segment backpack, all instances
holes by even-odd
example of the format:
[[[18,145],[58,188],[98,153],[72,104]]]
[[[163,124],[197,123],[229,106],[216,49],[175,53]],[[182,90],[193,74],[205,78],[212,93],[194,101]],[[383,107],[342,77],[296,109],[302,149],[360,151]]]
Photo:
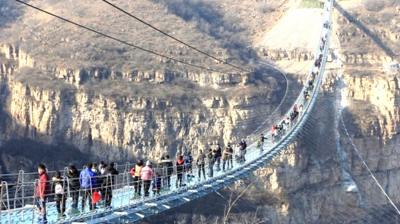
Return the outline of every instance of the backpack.
[[[133,167],[132,169],[131,167],[130,174],[133,178],[135,175],[135,167]]]
[[[184,157],[184,163],[187,165],[191,164],[193,160],[192,156],[187,155],[187,156]]]
[[[64,194],[64,190],[62,184],[60,183],[56,183],[55,186],[55,194]]]
[[[97,203],[102,200],[102,196],[100,192],[96,191],[94,191],[92,197],[92,203],[93,205]]]

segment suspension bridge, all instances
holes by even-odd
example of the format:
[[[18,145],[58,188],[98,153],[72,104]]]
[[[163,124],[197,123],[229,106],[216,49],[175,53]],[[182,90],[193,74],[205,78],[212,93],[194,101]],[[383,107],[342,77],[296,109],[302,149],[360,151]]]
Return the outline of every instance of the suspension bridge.
[[[231,184],[236,181],[244,178],[254,171],[265,166],[295,140],[297,136],[313,112],[324,77],[325,67],[328,55],[331,31],[333,4],[333,0],[326,0],[324,4],[320,38],[314,54],[315,61],[311,66],[307,80],[300,93],[293,105],[275,124],[282,124],[278,134],[271,138],[270,130],[263,130],[264,135],[269,137],[260,147],[255,141],[247,146],[246,161],[242,162],[234,161],[232,169],[222,170],[215,170],[213,177],[202,179],[194,178],[186,181],[184,186],[178,187],[173,184],[169,189],[163,191],[159,194],[146,197],[134,197],[132,176],[129,171],[133,164],[120,165],[116,168],[122,172],[116,176],[115,181],[112,185],[113,193],[112,206],[107,208],[100,207],[94,210],[88,209],[77,214],[73,214],[68,212],[72,202],[68,179],[66,176],[66,217],[59,219],[55,202],[47,202],[47,223],[132,223],[192,201]],[[1,175],[0,210],[0,223],[35,223],[38,218],[38,214],[34,205],[34,190],[36,173],[27,173],[21,171],[17,174],[7,174]],[[177,176],[172,174],[171,182],[175,184]],[[193,167],[193,174],[197,174],[197,167]],[[48,171],[50,177],[56,171]],[[214,168],[205,166],[206,170]]]

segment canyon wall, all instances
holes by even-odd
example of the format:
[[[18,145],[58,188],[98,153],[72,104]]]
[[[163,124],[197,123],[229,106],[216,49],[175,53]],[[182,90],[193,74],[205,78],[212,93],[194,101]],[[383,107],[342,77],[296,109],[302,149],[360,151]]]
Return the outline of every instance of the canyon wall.
[[[68,143],[83,152],[97,158],[120,161],[125,161],[134,157],[145,157],[155,159],[166,153],[173,155],[178,151],[191,150],[196,153],[200,149],[204,149],[208,144],[218,141],[226,144],[239,138],[241,133],[248,132],[264,119],[257,114],[269,114],[280,101],[284,91],[274,77],[264,77],[259,81],[263,84],[255,84],[254,80],[247,83],[233,81],[229,79],[213,80],[195,82],[196,76],[187,75],[187,79],[175,77],[164,83],[149,79],[136,82],[121,81],[109,79],[80,83],[69,83],[67,79],[59,78],[58,75],[35,67],[33,63],[29,63],[31,57],[23,54],[15,47],[7,47],[2,57],[2,109],[9,119],[3,119],[2,134],[2,141],[17,138],[26,138],[35,140],[45,144],[56,145]],[[211,74],[203,74],[208,77],[216,77]],[[163,74],[164,78],[169,74]],[[212,87],[202,87],[208,85]]]
[[[240,181],[235,185],[205,199],[200,199],[188,206],[178,208],[164,215],[160,215],[146,221],[151,224],[164,219],[173,224],[177,213],[181,215],[181,223],[221,223],[230,199],[235,199],[244,189],[246,193],[238,200],[229,217],[229,223],[374,223],[398,223],[398,214],[373,180],[347,137],[340,119],[341,107],[344,122],[352,140],[370,169],[384,189],[397,205],[400,200],[399,125],[399,70],[386,70],[388,64],[398,63],[400,45],[395,40],[399,33],[399,4],[394,1],[385,1],[382,9],[372,12],[365,5],[373,3],[366,1],[339,1],[334,14],[334,31],[325,83],[312,117],[296,142],[266,167],[257,171],[244,181]],[[289,59],[302,68],[302,61],[307,58],[307,50],[296,54],[297,50],[269,49],[260,54],[283,63]],[[215,201],[215,205],[206,204],[211,200]]]
[[[6,150],[14,139],[28,140],[45,145],[47,154],[34,160],[54,160],[52,153],[64,155],[73,152],[80,158],[70,158],[78,162],[103,158],[122,161],[136,157],[147,156],[154,159],[167,152],[172,155],[185,148],[195,151],[214,141],[227,143],[250,133],[278,104],[284,92],[284,83],[276,78],[233,72],[223,75],[194,71],[172,72],[164,68],[153,70],[127,68],[120,70],[105,65],[86,66],[87,61],[76,66],[58,61],[54,64],[38,56],[41,50],[24,48],[25,43],[20,45],[6,42],[1,47],[0,62],[0,129],[3,172],[23,168],[30,169],[34,161],[28,161],[36,151],[25,145],[18,156]],[[384,222],[394,214],[385,198],[371,178],[347,139],[337,115],[341,103],[338,99],[339,92],[346,100],[347,104],[343,111],[344,121],[355,144],[359,149],[362,156],[384,188],[396,203],[400,200],[399,187],[399,96],[399,71],[385,71],[386,64],[398,63],[400,7],[396,1],[385,0],[384,8],[377,10],[367,7],[368,1],[340,1],[335,12],[334,35],[325,84],[313,115],[296,142],[268,166],[256,172],[250,177],[221,192],[223,197],[215,194],[145,221],[151,223],[220,223],[228,197],[237,195],[250,184],[251,187],[237,204],[230,217],[230,223],[343,223]],[[308,49],[268,49],[262,50],[258,57],[273,60],[278,64],[287,61],[299,66],[312,63],[312,51]],[[295,86],[302,82],[308,67],[303,71],[289,76]],[[357,189],[349,191],[343,171],[348,172]],[[174,51],[175,55],[183,54],[187,48]],[[7,161],[17,159],[24,162],[14,164]],[[228,51],[221,51],[223,56],[228,58]],[[289,100],[297,94],[292,89]],[[63,38],[63,44],[72,42]],[[378,214],[388,214],[382,219]],[[340,136],[335,136],[338,128]],[[116,51],[127,49],[112,49]]]

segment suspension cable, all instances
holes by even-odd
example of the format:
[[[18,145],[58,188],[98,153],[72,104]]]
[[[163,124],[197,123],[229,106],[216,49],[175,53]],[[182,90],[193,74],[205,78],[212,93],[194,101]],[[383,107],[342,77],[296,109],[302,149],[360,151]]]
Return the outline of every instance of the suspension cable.
[[[400,216],[400,211],[399,209],[387,193],[382,186],[373,173],[369,167],[366,162],[361,155],[360,151],[358,149],[350,136],[343,119],[343,115],[341,115],[341,122],[342,124],[347,137],[349,139],[350,143],[352,146],[357,155],[362,162],[362,163],[365,167],[372,178],[381,191],[388,200],[392,206]]]
[[[225,60],[223,60],[204,51],[187,43],[160,29],[138,17],[114,4],[106,0],[101,0],[106,3],[112,7],[120,11],[134,19],[138,21],[168,37],[200,53],[217,61],[232,67],[239,71],[246,72],[251,72],[248,70],[240,67],[236,65],[230,63]]]
[[[54,17],[65,22],[72,24],[78,27],[94,33],[101,36],[111,39],[115,41],[131,47],[151,54],[164,58],[183,64],[189,66],[209,71],[213,72],[224,73],[226,73],[215,69],[205,67],[205,66],[195,64],[171,57],[155,51],[138,46],[129,42],[125,41],[113,36],[107,34],[86,26],[78,23],[71,20],[57,15],[53,13],[40,8],[28,3],[21,0],[14,0],[17,2],[36,10],[46,14]]]

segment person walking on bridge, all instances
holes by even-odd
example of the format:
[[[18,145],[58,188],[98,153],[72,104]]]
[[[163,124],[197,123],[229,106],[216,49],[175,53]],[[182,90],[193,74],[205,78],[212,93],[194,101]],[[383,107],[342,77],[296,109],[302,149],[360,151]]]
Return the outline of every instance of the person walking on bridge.
[[[216,165],[216,171],[220,171],[220,167],[222,154],[222,150],[220,145],[221,144],[217,143],[216,147],[213,152],[214,156],[214,161]]]
[[[229,142],[227,146],[224,150],[222,154],[222,159],[223,163],[222,168],[223,166],[223,171],[225,171],[225,169],[229,169],[233,168],[233,155],[234,153],[232,148]]]
[[[184,165],[185,169],[184,170],[186,174],[186,178],[187,182],[190,182],[194,177],[193,173],[192,172],[192,168],[193,158],[190,151],[185,151],[183,158],[184,160]]]
[[[222,169],[224,173],[225,171],[225,170],[228,160],[229,153],[228,151],[228,147],[224,148],[224,149],[222,153]]]
[[[82,212],[84,212],[87,200],[88,202],[89,200],[89,209],[92,210],[94,209],[94,206],[92,202],[92,198],[93,190],[96,186],[96,174],[93,172],[92,167],[93,169],[93,165],[92,163],[88,163],[86,168],[81,171],[80,176],[80,183],[82,191]]]
[[[233,159],[234,151],[230,143],[229,142],[227,147],[228,155],[228,159],[227,163],[228,169],[232,169],[233,167]]]
[[[57,171],[55,176],[52,179],[53,183],[54,199],[56,203],[57,213],[58,211],[58,217],[61,218],[65,217],[66,203],[66,197],[64,189],[65,189],[65,184],[64,180],[59,171]]]
[[[247,143],[246,143],[245,139],[242,139],[239,144],[240,148],[240,153],[241,163],[244,163],[246,161],[245,156],[247,147]]]
[[[143,160],[138,160],[135,166],[134,175],[134,182],[135,196],[136,196],[140,197],[141,195],[142,184],[141,175],[141,171],[143,167]]]
[[[205,181],[206,177],[205,172],[205,162],[206,156],[203,151],[204,150],[200,150],[196,160],[196,164],[198,169],[198,179],[200,182],[201,178],[201,173],[203,173],[203,177]]]
[[[39,214],[38,219],[38,223],[43,224],[47,223],[47,219],[46,206],[47,198],[50,193],[51,189],[50,182],[46,169],[46,166],[43,164],[39,164],[38,167],[38,179],[36,183],[35,190],[35,197],[36,201],[35,201]]]
[[[145,167],[141,169],[141,180],[143,181],[144,195],[146,197],[150,196],[149,195],[149,191],[154,174],[154,172],[152,168],[152,165],[150,161],[147,161]]]
[[[264,145],[265,140],[267,139],[264,135],[262,132],[259,140],[259,145],[260,151],[263,151]]]
[[[116,177],[119,173],[115,168],[115,163],[111,162],[108,166],[104,166],[105,171],[104,172],[105,177],[104,179],[102,188],[104,193],[105,203],[106,208],[111,208],[112,194],[113,186],[115,186],[116,182]]]
[[[183,186],[183,177],[185,169],[184,165],[184,160],[182,155],[179,155],[176,162],[176,171],[177,175],[176,186],[178,188],[182,186]]]
[[[215,162],[214,157],[213,150],[210,148],[207,154],[207,160],[208,170],[209,168],[208,173],[208,175],[211,179],[213,176],[213,174],[214,160]]]
[[[77,213],[78,211],[78,204],[80,187],[79,174],[79,173],[75,166],[71,164],[68,168],[67,177],[69,188],[70,195],[72,199],[71,212],[72,213]]]

